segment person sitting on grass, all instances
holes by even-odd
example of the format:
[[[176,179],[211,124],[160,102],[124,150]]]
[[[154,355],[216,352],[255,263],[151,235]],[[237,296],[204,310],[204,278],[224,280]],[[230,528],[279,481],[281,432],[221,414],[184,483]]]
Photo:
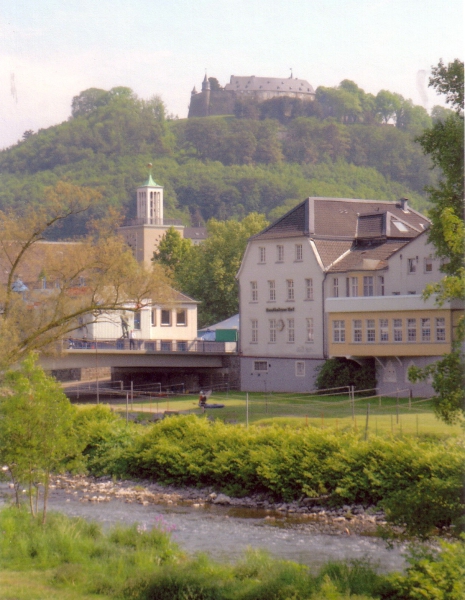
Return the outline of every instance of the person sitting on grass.
[[[206,394],[201,389],[199,399],[199,407],[205,409],[207,398]]]

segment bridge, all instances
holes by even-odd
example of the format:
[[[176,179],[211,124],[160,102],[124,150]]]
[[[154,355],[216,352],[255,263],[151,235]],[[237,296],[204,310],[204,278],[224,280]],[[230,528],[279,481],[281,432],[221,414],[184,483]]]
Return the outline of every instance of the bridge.
[[[175,341],[130,339],[104,340],[70,339],[63,342],[58,354],[50,356],[41,356],[40,363],[45,370],[50,371],[60,379],[81,379],[81,373],[85,370],[95,371],[94,377],[99,377],[98,373],[107,370],[113,380],[146,382],[153,379],[164,385],[171,385],[181,381],[191,388],[210,385],[215,382],[229,381],[238,377],[237,348],[235,342],[183,341]]]

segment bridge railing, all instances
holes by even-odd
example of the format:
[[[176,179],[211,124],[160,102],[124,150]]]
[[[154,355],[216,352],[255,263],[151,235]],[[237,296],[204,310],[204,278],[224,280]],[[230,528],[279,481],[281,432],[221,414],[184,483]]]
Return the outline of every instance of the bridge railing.
[[[63,350],[74,351],[72,350],[106,351],[110,350],[127,352],[128,351],[135,351],[149,353],[184,353],[188,352],[201,353],[214,353],[237,352],[237,344],[234,342],[223,342],[196,340],[191,341],[175,340],[152,340],[122,338],[109,340],[105,339],[67,338],[63,343]]]

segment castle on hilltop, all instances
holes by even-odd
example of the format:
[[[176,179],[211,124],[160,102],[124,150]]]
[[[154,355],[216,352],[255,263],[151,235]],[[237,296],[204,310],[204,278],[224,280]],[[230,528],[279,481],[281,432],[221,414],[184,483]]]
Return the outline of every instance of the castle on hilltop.
[[[191,93],[191,99],[189,107],[188,117],[203,117],[216,115],[233,114],[236,100],[249,98],[261,102],[277,97],[284,97],[298,98],[304,101],[312,101],[316,98],[314,88],[305,80],[294,78],[291,73],[290,78],[273,78],[250,76],[231,76],[230,81],[223,89],[212,90],[210,82],[205,74],[200,93],[194,88]]]

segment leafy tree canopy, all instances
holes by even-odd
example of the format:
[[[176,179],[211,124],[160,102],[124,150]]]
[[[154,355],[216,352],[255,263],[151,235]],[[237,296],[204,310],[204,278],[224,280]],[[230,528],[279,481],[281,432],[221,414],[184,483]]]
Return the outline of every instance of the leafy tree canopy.
[[[434,164],[440,169],[442,176],[437,186],[429,186],[428,191],[433,207],[429,212],[432,223],[429,233],[429,240],[435,246],[437,255],[445,260],[442,270],[446,275],[440,282],[428,285],[424,292],[425,298],[437,293],[439,305],[448,300],[457,299],[465,300],[465,233],[463,200],[464,202],[464,128],[463,105],[464,69],[463,62],[457,59],[445,66],[441,60],[437,67],[433,67],[430,84],[438,93],[446,94],[446,101],[453,106],[454,112],[447,113],[419,137],[419,141],[425,153],[430,155]],[[436,393],[435,406],[438,416],[448,423],[453,422],[465,414],[465,363],[462,346],[465,335],[465,325],[463,314],[455,329],[456,337],[452,352],[436,363],[423,369],[411,368],[409,374],[411,381],[424,380],[432,376],[432,386]]]

